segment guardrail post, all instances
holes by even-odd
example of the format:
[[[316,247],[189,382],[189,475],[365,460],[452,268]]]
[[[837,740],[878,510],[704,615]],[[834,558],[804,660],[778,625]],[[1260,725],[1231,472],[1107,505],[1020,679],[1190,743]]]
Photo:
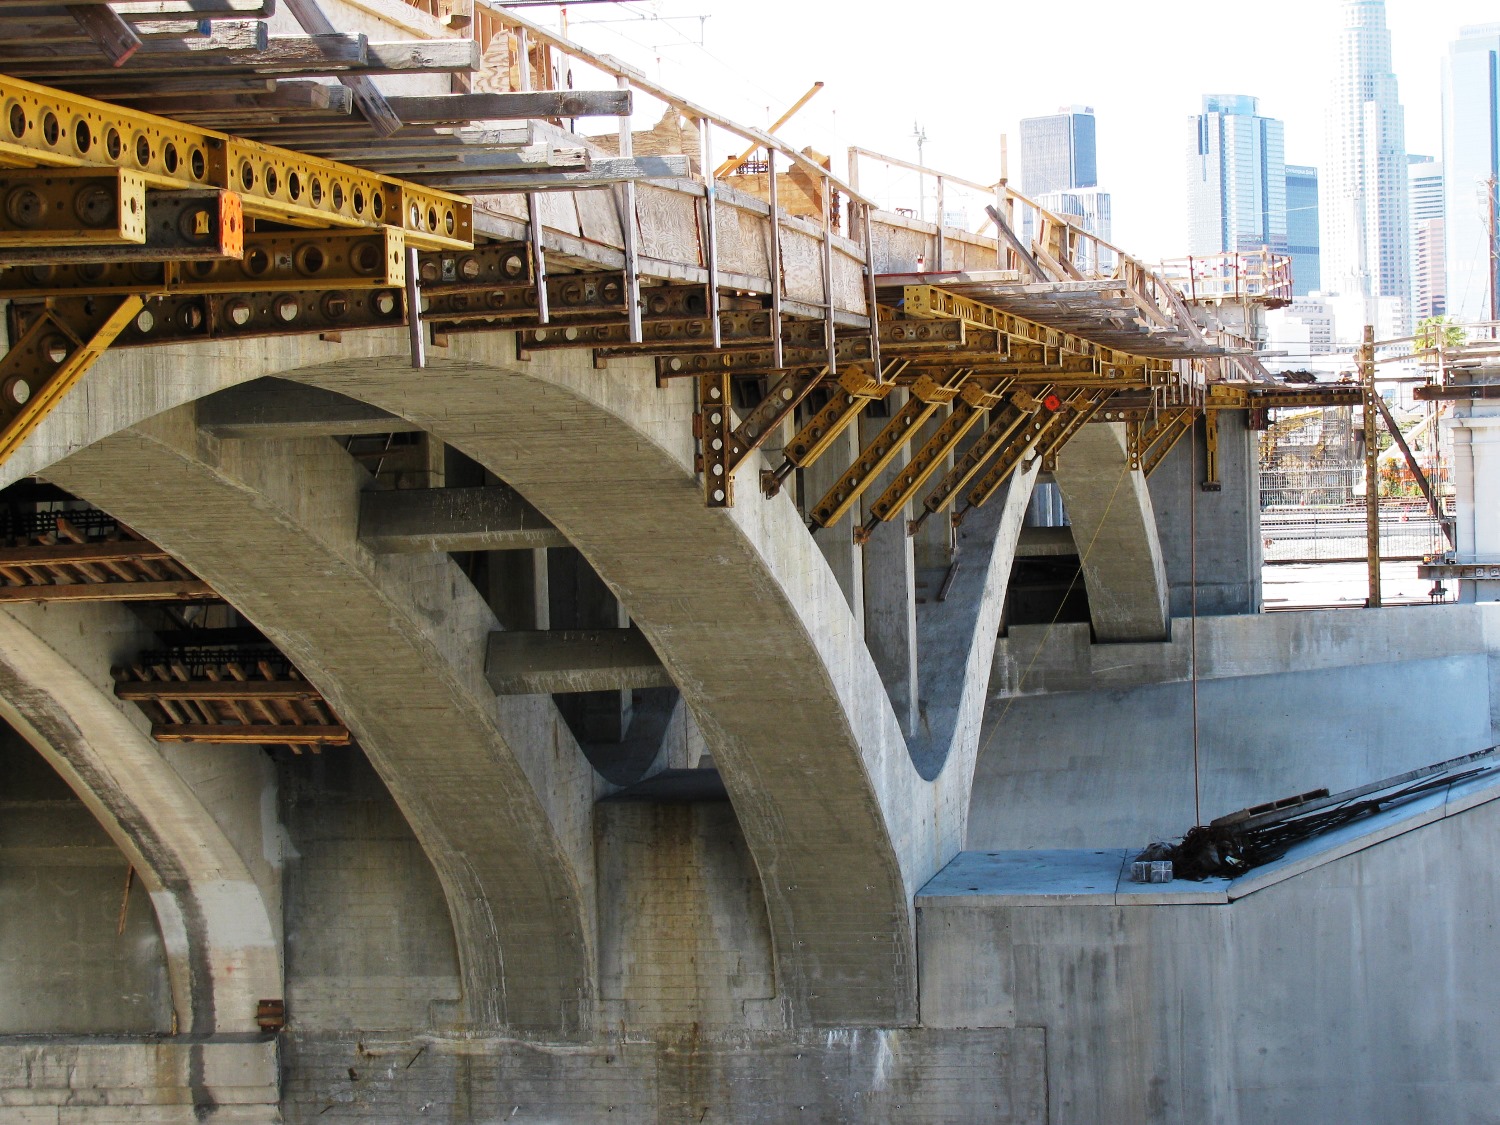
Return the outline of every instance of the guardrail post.
[[[716,180],[711,151],[710,122],[704,117],[695,118],[699,130],[701,170],[704,182],[705,216],[704,223],[705,263],[708,279],[708,315],[711,327],[712,346],[716,349],[722,346],[721,324],[719,314],[720,308],[716,204]]]

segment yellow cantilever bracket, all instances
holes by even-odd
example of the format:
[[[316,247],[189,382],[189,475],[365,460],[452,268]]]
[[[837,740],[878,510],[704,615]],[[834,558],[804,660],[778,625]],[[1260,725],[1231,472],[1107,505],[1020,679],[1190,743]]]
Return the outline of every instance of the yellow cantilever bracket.
[[[463,197],[359,169],[0,75],[0,163],[33,167],[115,169],[139,175],[149,187],[165,189],[222,188],[242,194],[245,215],[302,227],[401,227],[410,245],[427,249],[464,248],[472,245],[472,207]]]
[[[4,463],[140,312],[143,302],[138,296],[123,297],[111,310],[72,325],[49,311],[32,325],[0,362],[0,464]]]

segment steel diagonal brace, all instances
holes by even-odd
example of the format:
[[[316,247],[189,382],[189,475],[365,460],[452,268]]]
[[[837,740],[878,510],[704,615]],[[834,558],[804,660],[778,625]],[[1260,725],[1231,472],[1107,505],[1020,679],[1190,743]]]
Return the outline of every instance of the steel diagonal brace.
[[[981,506],[988,501],[1009,478],[1027,456],[1042,448],[1054,448],[1052,441],[1065,433],[1075,413],[1083,407],[1087,400],[1086,392],[1077,392],[1069,401],[1052,410],[1043,404],[1001,452],[991,467],[966,494],[966,508],[955,516],[955,523],[961,522],[968,511]]]
[[[1040,400],[1018,394],[996,414],[991,423],[966,451],[956,459],[955,463],[923,501],[923,513],[908,524],[908,535],[914,535],[929,517],[945,509],[992,457],[1006,447],[1013,435],[1043,409]],[[1051,392],[1051,387],[1043,387],[1040,392],[1043,397]]]
[[[1079,405],[1073,416],[1063,427],[1061,431],[1046,439],[1039,447],[1035,455],[1042,463],[1042,471],[1055,471],[1058,456],[1061,450],[1077,433],[1085,424],[1092,420],[1113,393],[1113,389],[1104,389],[1095,393],[1092,399]]]
[[[70,324],[51,311],[36,321],[0,361],[0,464],[7,460],[47,414],[80,379],[142,308],[142,299],[133,295],[125,297],[107,314],[84,318]]]
[[[853,424],[870,402],[883,399],[894,389],[894,376],[906,365],[898,360],[887,364],[878,378],[861,367],[850,367],[840,374],[836,390],[830,399],[797,433],[784,449],[784,461],[777,469],[763,471],[760,482],[767,497],[776,495],[793,469],[809,467]]]
[[[950,415],[911,458],[899,474],[870,506],[870,514],[855,535],[857,541],[865,541],[879,523],[892,519],[903,509],[917,491],[954,451],[958,443],[985,415],[989,409],[1001,401],[1010,381],[999,387],[986,388],[972,380],[960,391],[960,399]]]
[[[1141,471],[1148,478],[1158,467],[1183,436],[1191,430],[1197,415],[1196,408],[1186,408],[1173,418],[1152,448],[1142,456]]]
[[[817,371],[787,372],[772,385],[763,399],[747,413],[732,434],[729,453],[729,471],[732,475],[755,449],[760,448],[770,434],[786,420],[829,372],[826,367]]]
[[[954,374],[941,386],[924,374],[910,387],[910,396],[809,513],[809,528],[829,527],[838,522],[890,463],[940,407],[954,398],[970,373],[965,369]]]

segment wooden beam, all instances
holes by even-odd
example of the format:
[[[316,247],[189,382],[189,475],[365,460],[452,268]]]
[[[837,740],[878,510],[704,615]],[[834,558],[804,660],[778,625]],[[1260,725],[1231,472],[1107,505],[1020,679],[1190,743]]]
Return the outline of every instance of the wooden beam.
[[[565,90],[557,91],[452,94],[435,96],[390,98],[389,103],[405,123],[437,123],[479,120],[523,120],[532,118],[625,117],[632,113],[632,95],[630,90]]]
[[[148,43],[137,42],[138,49],[130,73],[167,65],[183,65],[197,62],[199,58],[262,51],[266,49],[269,42],[265,24],[251,21],[229,25],[201,38],[152,40]],[[73,60],[95,64],[82,69],[97,69],[99,48],[95,43],[79,40],[74,42],[44,43],[12,42],[0,45],[0,62],[9,74],[13,65],[39,65],[56,60]]]
[[[125,20],[146,22],[178,19],[205,20],[235,19],[240,20],[264,19],[275,13],[275,0],[73,0],[77,5],[108,6]],[[31,0],[0,0],[0,16],[22,18],[52,14],[58,10],[58,5]]]
[[[155,99],[150,106],[150,112],[172,117],[189,114],[197,115],[221,112],[228,114],[244,114],[248,111],[271,110],[281,114],[303,112],[331,115],[347,115],[353,106],[352,92],[343,86],[311,81],[294,81],[277,82],[275,89],[269,91],[218,95],[171,95]]]
[[[207,680],[203,681],[117,681],[114,691],[117,698],[135,702],[150,702],[160,700],[240,701],[253,699],[295,701],[320,701],[324,698],[317,689],[305,681],[295,680],[266,681],[262,680]]]
[[[141,49],[142,41],[132,28],[107,5],[95,4],[69,4],[67,12],[115,67],[121,66]]]
[[[644,156],[596,160],[587,171],[546,173],[519,172],[506,175],[503,170],[487,170],[478,159],[465,161],[466,171],[411,176],[427,186],[466,191],[491,190],[499,192],[524,191],[564,191],[638,180],[685,178],[688,174],[688,158],[684,156]]]
[[[402,121],[381,92],[367,77],[340,77],[341,83],[349,88],[360,111],[378,135],[391,136],[402,128]],[[315,0],[286,0],[289,9],[303,30],[314,35],[328,34],[337,30]],[[475,43],[475,55],[479,51]]]
[[[159,742],[299,745],[316,744],[347,745],[352,739],[346,727],[325,725],[239,724],[153,724],[152,737]]]
[[[90,584],[69,584],[10,586],[0,587],[0,603],[67,601],[187,601],[218,600],[218,596],[205,581],[176,580],[153,582],[113,582]]]
[[[54,546],[31,546],[8,548],[0,548],[0,566],[33,565],[48,564],[52,565],[97,564],[119,562],[163,560],[170,558],[168,552],[152,543],[135,540],[124,540],[111,542],[76,544],[67,543]]]

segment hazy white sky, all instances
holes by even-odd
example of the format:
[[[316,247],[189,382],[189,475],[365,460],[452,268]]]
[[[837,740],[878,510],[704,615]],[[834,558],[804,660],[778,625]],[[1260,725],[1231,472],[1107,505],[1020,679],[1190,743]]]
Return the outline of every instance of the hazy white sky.
[[[818,0],[648,0],[642,3],[581,5],[569,9],[572,37],[632,63],[670,88],[744,123],[764,126],[818,79],[827,86],[782,133],[789,141],[831,153],[839,171],[850,143],[915,160],[914,123],[926,130],[925,164],[987,184],[1000,175],[1000,135],[1009,134],[1012,176],[1018,174],[1017,121],[1074,103],[1094,106],[1098,117],[1100,185],[1113,192],[1115,242],[1143,258],[1172,257],[1185,251],[1184,197],[1186,122],[1206,93],[1245,93],[1261,98],[1261,112],[1285,120],[1288,162],[1320,164],[1330,71],[1335,61],[1340,0],[1259,0],[1255,5],[1162,0],[1147,5],[1111,0],[1063,0],[1051,4],[941,0],[924,5],[876,0],[836,4]],[[1500,21],[1495,0],[1386,0],[1401,98],[1406,110],[1408,151],[1437,155],[1440,147],[1440,61],[1461,25]],[[884,203],[915,207],[915,176],[866,172],[864,185]],[[526,13],[549,23],[548,8]]]

